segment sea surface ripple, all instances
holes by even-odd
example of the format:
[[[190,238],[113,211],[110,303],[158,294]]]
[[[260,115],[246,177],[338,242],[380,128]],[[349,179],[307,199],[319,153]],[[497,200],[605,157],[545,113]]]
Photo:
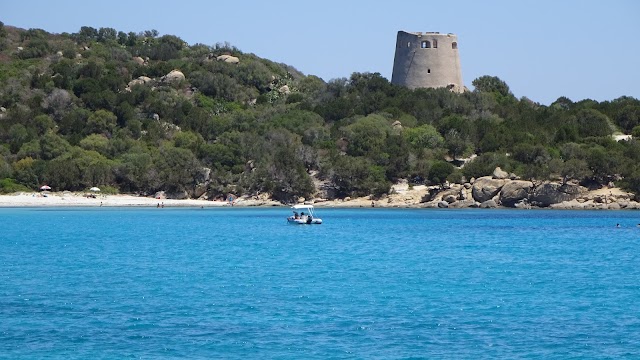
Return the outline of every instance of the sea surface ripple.
[[[152,359],[175,358],[345,359],[493,358],[570,359],[640,358],[640,212],[612,211],[377,209],[318,209],[324,225],[286,225],[287,208],[214,209],[134,208],[0,208],[0,359]]]

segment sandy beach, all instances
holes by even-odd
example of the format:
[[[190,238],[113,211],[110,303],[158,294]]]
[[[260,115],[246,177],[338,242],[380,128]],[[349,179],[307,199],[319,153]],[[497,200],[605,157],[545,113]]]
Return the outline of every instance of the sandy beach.
[[[289,206],[280,202],[272,200],[266,196],[254,197],[243,196],[234,200],[233,205],[226,201],[215,201],[191,199],[178,200],[174,199],[160,199],[149,197],[121,194],[116,195],[96,194],[89,194],[82,192],[65,192],[28,192],[0,195],[0,207],[140,207],[251,207],[260,206],[264,207]],[[428,194],[428,188],[424,186],[416,186],[410,187],[406,184],[394,184],[392,193],[379,199],[373,199],[369,197],[349,198],[333,200],[315,199],[308,201],[299,198],[299,202],[313,203],[317,208],[338,208],[342,207],[357,208],[369,207],[398,208],[435,207],[436,201],[427,204],[422,202],[423,197]],[[605,188],[589,192],[582,197],[588,199],[585,204],[592,204],[597,197],[628,198],[630,194],[618,188]],[[597,204],[599,208],[604,208],[601,204]]]
[[[52,192],[47,194],[37,193],[28,193],[24,192],[6,195],[0,195],[0,207],[101,207],[171,207],[215,207],[230,206],[229,202],[221,201],[193,200],[156,199],[151,197],[147,197],[128,195],[104,195],[98,194],[94,197],[88,197],[83,193],[61,192]],[[248,201],[244,204],[241,198],[234,205],[252,205]]]

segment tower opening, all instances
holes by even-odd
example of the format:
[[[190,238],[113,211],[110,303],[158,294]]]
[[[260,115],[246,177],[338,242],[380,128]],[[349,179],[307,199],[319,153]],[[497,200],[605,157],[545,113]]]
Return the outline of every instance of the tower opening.
[[[433,48],[437,48],[438,46],[437,40],[435,39],[433,39]]]
[[[421,44],[421,48],[431,48],[431,43],[428,41],[422,41]]]
[[[457,49],[458,48],[457,43],[458,42],[453,42],[452,45],[452,49]]]
[[[431,71],[430,69],[429,69],[427,69],[427,73],[429,73],[430,75]]]

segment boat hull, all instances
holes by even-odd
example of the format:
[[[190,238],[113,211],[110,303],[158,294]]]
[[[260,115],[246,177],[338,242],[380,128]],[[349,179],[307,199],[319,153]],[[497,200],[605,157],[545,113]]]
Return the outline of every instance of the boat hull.
[[[287,220],[289,224],[298,225],[305,225],[318,224],[322,224],[322,220],[318,218],[308,219],[297,219],[293,218],[289,217],[291,218],[287,218]]]

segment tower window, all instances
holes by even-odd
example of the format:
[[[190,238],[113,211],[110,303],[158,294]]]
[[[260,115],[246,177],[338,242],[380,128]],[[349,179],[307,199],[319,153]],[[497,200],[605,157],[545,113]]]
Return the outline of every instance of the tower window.
[[[431,48],[431,43],[428,41],[422,41],[421,44],[421,48]]]
[[[430,75],[431,72],[429,68],[427,71],[427,73],[429,73]]]
[[[437,48],[438,46],[437,40],[435,39],[433,39],[433,48]]]
[[[411,47],[411,42],[408,42],[407,45],[407,47]]]
[[[458,42],[453,42],[452,45],[452,49],[457,49],[458,48],[457,43]]]

